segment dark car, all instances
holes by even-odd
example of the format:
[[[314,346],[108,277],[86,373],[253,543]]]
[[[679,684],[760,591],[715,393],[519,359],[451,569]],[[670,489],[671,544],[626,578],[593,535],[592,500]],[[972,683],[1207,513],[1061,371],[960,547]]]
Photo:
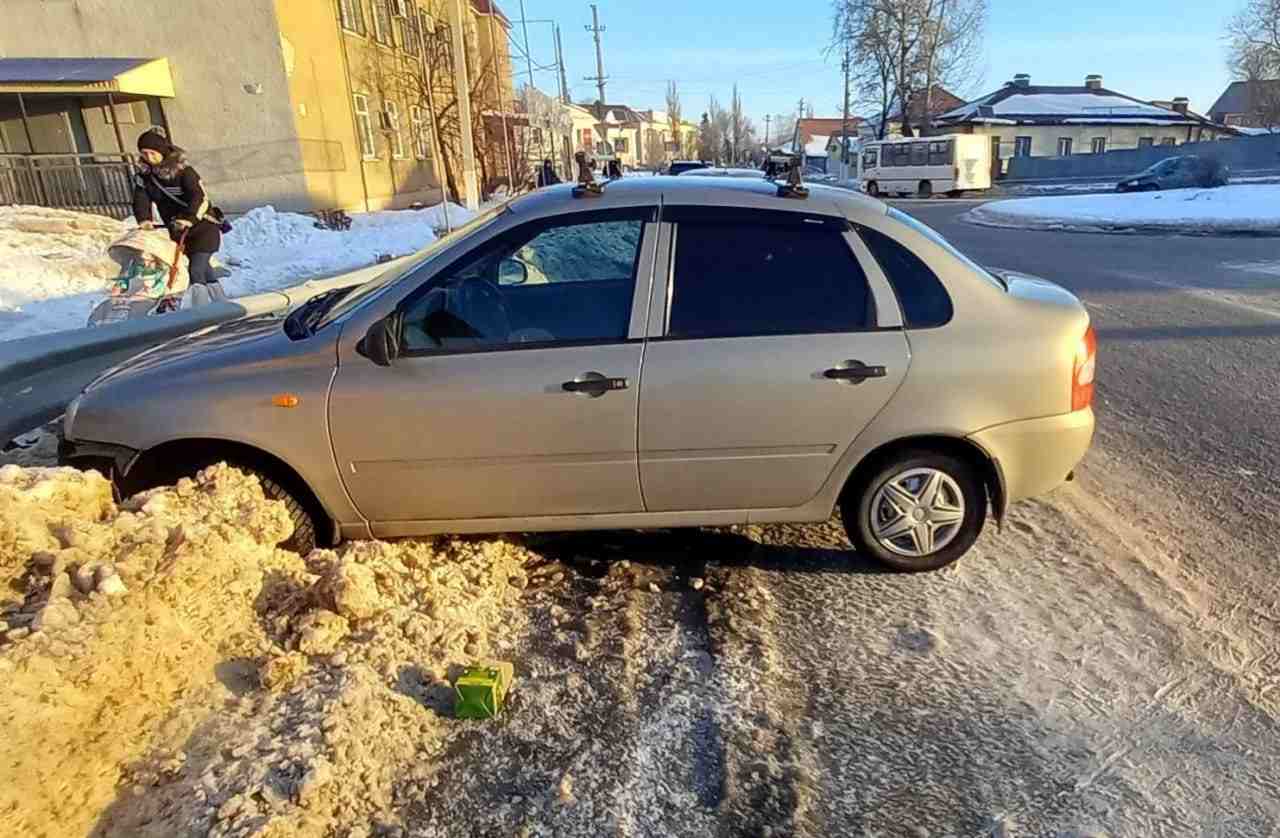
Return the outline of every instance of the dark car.
[[[678,175],[688,171],[699,169],[709,168],[711,164],[700,161],[677,160],[671,162],[666,171],[667,175]]]
[[[1192,155],[1170,157],[1162,160],[1134,176],[1121,181],[1117,186],[1117,192],[1154,191],[1168,189],[1224,186],[1228,183],[1229,169],[1222,161]]]

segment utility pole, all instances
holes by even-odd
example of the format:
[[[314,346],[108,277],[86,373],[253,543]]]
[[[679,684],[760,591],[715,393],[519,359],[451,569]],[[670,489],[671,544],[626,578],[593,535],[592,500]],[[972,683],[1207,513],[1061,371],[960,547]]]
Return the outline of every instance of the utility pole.
[[[476,212],[479,208],[479,192],[472,125],[472,115],[463,26],[466,20],[461,0],[452,0],[448,7],[451,23],[452,46],[456,93],[458,99],[463,161],[463,178],[465,186],[465,201],[468,209]]]
[[[772,117],[768,113],[765,117],[766,129],[764,141],[764,144],[767,152],[769,144],[769,135],[770,125]]]
[[[562,102],[566,104],[570,103],[569,88],[567,82],[566,73],[562,50],[560,29],[557,23],[554,28],[555,36],[556,54],[559,73],[560,91],[560,97]]]
[[[598,90],[600,127],[602,139],[606,145],[606,153],[608,148],[607,129],[605,103],[606,77],[604,72],[603,65],[601,35],[607,29],[599,25],[598,16],[598,10],[596,4],[591,4],[593,24],[585,29],[593,33],[597,60],[597,76],[585,78],[589,81],[596,81]]]
[[[843,167],[842,179],[847,180],[848,176],[848,131],[850,100],[850,91],[849,93],[851,63],[849,38],[845,38],[845,48],[842,66],[844,77],[844,93],[841,138],[841,163]]]

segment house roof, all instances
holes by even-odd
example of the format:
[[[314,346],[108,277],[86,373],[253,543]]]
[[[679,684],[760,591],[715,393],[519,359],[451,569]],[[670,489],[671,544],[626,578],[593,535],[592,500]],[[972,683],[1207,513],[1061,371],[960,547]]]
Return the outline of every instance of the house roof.
[[[799,138],[800,143],[807,146],[815,137],[823,137],[824,147],[827,138],[841,133],[844,123],[842,118],[811,118],[800,118],[796,122],[795,131]],[[862,118],[851,115],[848,121],[848,128],[851,134],[856,132],[859,125],[863,122]]]
[[[1251,88],[1261,87],[1280,96],[1280,80],[1260,80],[1258,81],[1238,81],[1232,82],[1209,109],[1209,114],[1220,121],[1225,114],[1247,114],[1251,109],[1249,104]]]
[[[1180,125],[1209,123],[1204,117],[1190,113],[1185,114],[1100,87],[1025,85],[1010,83],[999,90],[946,112],[937,119],[940,125],[952,125],[966,123],[1010,124],[1125,124]]]
[[[965,101],[936,83],[932,88],[929,100],[929,111],[936,117],[964,105]],[[910,116],[910,120],[914,125],[924,122],[925,103],[923,97],[918,97],[912,100],[907,110]],[[903,118],[902,109],[889,117],[889,122],[901,122]]]
[[[645,121],[641,114],[628,106],[621,104],[604,104],[597,102],[587,107],[603,122],[607,121],[613,124],[623,124],[636,123]]]
[[[511,29],[511,21],[502,11],[498,6],[494,0],[471,0],[471,4],[474,11],[479,14],[486,15],[493,14],[506,29]]]
[[[27,57],[23,58],[0,58],[0,92],[118,93],[172,97],[174,90],[167,58],[61,58]]]

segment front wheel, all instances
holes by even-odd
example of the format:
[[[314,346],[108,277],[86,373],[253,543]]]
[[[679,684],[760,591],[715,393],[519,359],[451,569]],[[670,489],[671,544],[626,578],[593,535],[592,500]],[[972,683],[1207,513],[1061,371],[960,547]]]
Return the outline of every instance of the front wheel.
[[[880,197],[880,190],[876,181],[870,181],[867,185],[867,194],[873,197]]]
[[[986,516],[986,494],[981,480],[969,464],[948,455],[922,450],[910,452],[880,467],[842,500],[842,513],[847,534],[856,549],[897,570],[914,572],[940,569],[957,560],[970,549],[981,532]]]

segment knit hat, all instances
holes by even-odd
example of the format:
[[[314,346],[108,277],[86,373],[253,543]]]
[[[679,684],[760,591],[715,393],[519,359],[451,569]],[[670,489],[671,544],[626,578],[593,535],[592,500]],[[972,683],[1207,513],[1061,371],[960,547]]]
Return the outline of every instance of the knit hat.
[[[168,155],[174,148],[164,133],[160,130],[153,128],[144,132],[138,137],[137,144],[139,151],[148,150],[152,150],[158,152],[163,155]]]

